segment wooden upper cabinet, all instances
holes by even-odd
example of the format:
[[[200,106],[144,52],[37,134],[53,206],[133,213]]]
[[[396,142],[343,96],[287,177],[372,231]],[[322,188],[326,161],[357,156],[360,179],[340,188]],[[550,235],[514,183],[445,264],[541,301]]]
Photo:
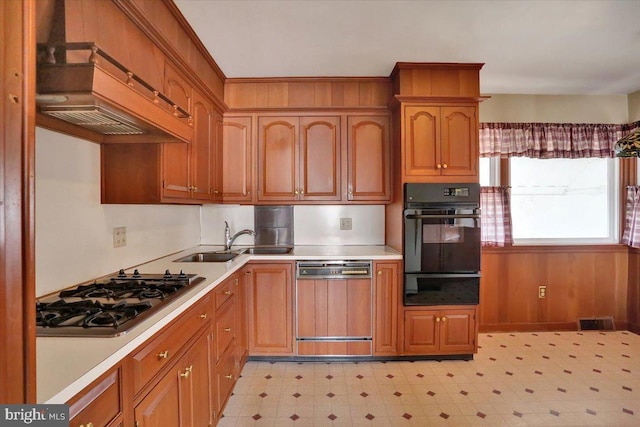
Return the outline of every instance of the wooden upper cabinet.
[[[169,62],[165,62],[165,92],[168,97],[180,107],[186,111],[191,112],[193,92],[191,85],[187,81]]]
[[[348,121],[348,171],[347,200],[352,201],[366,200],[371,201],[389,201],[391,197],[390,154],[390,131],[389,116],[349,116]]]
[[[258,201],[308,201],[341,200],[340,117],[259,117],[258,122],[258,173]]]
[[[224,162],[223,151],[223,115],[216,110],[212,110],[212,121],[210,139],[210,152],[209,159],[210,181],[209,194],[210,192],[210,200],[214,202],[221,203],[223,199],[223,166]]]
[[[215,162],[215,153],[212,153],[212,144],[214,136],[213,108],[210,102],[198,92],[194,92],[192,111],[194,134],[193,140],[188,144],[164,144],[163,151],[163,196],[170,198],[195,199],[205,201],[211,198],[212,161]]]
[[[221,167],[222,171],[222,197],[224,202],[239,203],[249,203],[252,199],[252,178],[253,154],[251,117],[225,117],[220,124],[221,127],[222,161]]]
[[[458,106],[406,105],[404,109],[404,142],[403,177],[410,181],[420,177],[447,176],[461,176],[476,177],[478,172],[478,147],[477,106],[465,105]]]
[[[295,117],[259,117],[258,122],[258,193],[257,197],[258,201],[289,201],[296,200],[299,192],[297,185],[298,167],[298,139],[299,119]]]
[[[299,200],[341,200],[341,188],[340,184],[341,170],[340,152],[341,148],[340,139],[340,117],[301,117],[300,122],[300,148],[299,185]]]

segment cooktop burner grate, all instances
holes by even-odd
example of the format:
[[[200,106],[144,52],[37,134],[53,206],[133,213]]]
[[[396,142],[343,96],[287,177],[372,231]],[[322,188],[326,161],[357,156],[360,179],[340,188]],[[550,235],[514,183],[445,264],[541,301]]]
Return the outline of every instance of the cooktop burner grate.
[[[62,291],[55,295],[39,299],[36,303],[36,316],[37,336],[115,336],[123,334],[172,299],[193,285],[202,282],[205,278],[186,273],[172,274],[167,270],[164,274],[140,274],[137,269],[129,276],[121,269],[118,275]]]

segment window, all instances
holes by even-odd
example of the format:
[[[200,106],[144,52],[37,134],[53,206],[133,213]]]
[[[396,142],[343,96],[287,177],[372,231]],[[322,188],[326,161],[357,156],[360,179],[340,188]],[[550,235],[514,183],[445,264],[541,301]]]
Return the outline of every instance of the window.
[[[496,186],[500,185],[499,180],[499,157],[481,157],[479,164],[479,182],[481,186]]]
[[[603,158],[557,159],[538,159],[522,157],[513,157],[509,160],[511,181],[511,209],[513,225],[513,235],[515,244],[575,244],[618,243],[618,221],[617,208],[618,204],[617,159]]]

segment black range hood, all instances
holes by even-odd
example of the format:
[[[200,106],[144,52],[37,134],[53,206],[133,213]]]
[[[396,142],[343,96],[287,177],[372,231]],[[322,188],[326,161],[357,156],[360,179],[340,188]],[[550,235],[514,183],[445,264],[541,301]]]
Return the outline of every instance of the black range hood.
[[[159,90],[152,87],[103,51],[93,43],[67,43],[55,45],[39,45],[39,60],[37,66],[36,101],[38,114],[37,125],[103,143],[138,142],[162,143],[167,142],[190,142],[193,135],[192,119],[189,113],[174,103]],[[60,63],[56,61],[55,49],[86,51],[85,61]]]

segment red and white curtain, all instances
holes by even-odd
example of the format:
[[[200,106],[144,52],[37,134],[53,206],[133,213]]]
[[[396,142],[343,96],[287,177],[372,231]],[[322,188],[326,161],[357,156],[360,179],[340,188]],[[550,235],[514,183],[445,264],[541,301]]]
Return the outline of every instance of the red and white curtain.
[[[513,244],[511,219],[510,204],[510,195],[508,187],[481,187],[480,199],[481,217],[481,241],[483,246],[500,247],[509,246]]]
[[[627,189],[626,208],[625,219],[625,226],[623,234],[622,243],[632,247],[640,248],[640,186],[628,186]]]
[[[480,139],[480,157],[527,157],[543,159],[554,158],[576,158],[593,157],[602,158],[613,157],[615,143],[624,136],[622,132],[628,132],[628,125],[610,124],[575,124],[553,123],[480,123],[479,135]]]

